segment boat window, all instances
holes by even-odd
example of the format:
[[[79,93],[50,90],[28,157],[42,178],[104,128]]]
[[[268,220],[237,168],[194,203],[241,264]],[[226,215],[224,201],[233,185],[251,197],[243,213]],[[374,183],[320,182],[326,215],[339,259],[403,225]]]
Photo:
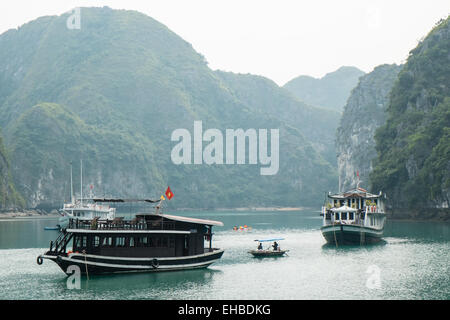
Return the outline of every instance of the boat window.
[[[349,212],[349,220],[354,220],[354,213],[353,212]]]
[[[100,237],[98,236],[94,236],[93,246],[96,247],[98,247],[100,244]]]
[[[168,238],[166,237],[162,237],[161,242],[161,247],[168,247]]]
[[[175,239],[172,235],[170,238],[169,236],[169,248],[174,248],[175,246]]]
[[[343,212],[341,218],[343,220],[347,220],[347,212]]]
[[[112,246],[112,237],[105,237],[103,240],[102,246],[109,247],[107,246]]]
[[[340,219],[340,215],[339,212],[336,212],[335,215],[335,220],[339,220]]]
[[[84,248],[88,247],[87,246],[87,236],[82,236],[82,241],[81,246]]]
[[[134,247],[135,245],[134,237],[130,237],[129,240],[129,247]]]
[[[73,246],[74,250],[78,249],[79,248],[81,244],[80,241],[81,241],[80,236],[75,236],[74,239]]]
[[[326,220],[331,220],[331,214],[330,213],[326,213]]]
[[[116,246],[119,247],[124,247],[125,245],[125,237],[117,237],[116,240]]]

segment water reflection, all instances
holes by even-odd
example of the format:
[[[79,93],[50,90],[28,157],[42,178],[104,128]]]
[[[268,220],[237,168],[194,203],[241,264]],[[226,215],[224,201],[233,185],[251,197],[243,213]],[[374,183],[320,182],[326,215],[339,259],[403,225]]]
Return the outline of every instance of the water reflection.
[[[137,291],[166,288],[172,290],[177,290],[184,287],[195,286],[203,286],[213,281],[216,276],[224,273],[220,270],[210,268],[205,269],[178,271],[160,272],[110,274],[100,275],[81,276],[81,291],[98,291],[104,293],[108,291],[115,291],[124,293],[124,284],[130,291]],[[69,277],[64,277],[57,280],[58,284],[62,289],[67,288],[67,281],[70,281]]]
[[[321,248],[324,251],[330,250],[335,251],[349,251],[362,250],[362,249],[366,250],[370,250],[375,248],[379,248],[387,245],[389,243],[385,239],[381,239],[380,241],[376,243],[360,245],[361,244],[349,245],[339,245],[328,243],[323,244]]]

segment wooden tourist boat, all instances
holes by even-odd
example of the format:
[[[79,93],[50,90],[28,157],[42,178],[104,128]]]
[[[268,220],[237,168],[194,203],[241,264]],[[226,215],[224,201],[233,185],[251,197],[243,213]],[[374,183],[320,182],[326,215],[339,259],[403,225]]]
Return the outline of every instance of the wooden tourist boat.
[[[112,220],[102,220],[96,218],[89,221],[77,219],[70,219],[68,227],[61,231],[58,238],[50,243],[50,249],[44,254],[37,257],[37,263],[42,264],[44,258],[56,263],[68,275],[68,267],[74,265],[80,268],[81,273],[94,274],[132,272],[153,272],[204,268],[219,260],[225,251],[212,247],[212,226],[223,226],[223,222],[163,214],[159,212],[160,206],[158,205],[155,213],[137,214],[134,219],[127,221],[117,217]]]

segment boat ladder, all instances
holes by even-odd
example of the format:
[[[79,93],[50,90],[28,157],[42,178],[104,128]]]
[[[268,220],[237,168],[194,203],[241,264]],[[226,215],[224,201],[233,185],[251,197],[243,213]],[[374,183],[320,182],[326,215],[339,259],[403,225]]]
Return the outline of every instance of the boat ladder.
[[[68,243],[71,239],[73,235],[73,234],[65,232],[60,232],[59,236],[58,237],[55,241],[56,242],[51,241],[50,246],[50,251],[52,251],[56,253],[61,253],[65,252],[66,247]]]

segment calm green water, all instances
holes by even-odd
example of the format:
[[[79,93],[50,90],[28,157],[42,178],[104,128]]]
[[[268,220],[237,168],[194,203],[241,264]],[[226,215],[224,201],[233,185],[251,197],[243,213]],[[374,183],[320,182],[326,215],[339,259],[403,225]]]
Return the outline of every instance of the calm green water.
[[[215,228],[214,246],[226,249],[221,261],[204,270],[200,270],[160,273],[102,276],[83,278],[80,290],[68,290],[66,284],[67,278],[54,263],[45,260],[42,266],[36,265],[36,257],[45,251],[50,241],[57,236],[57,231],[43,231],[44,226],[54,226],[57,219],[37,219],[0,221],[0,299],[450,299],[450,224],[414,222],[388,222],[385,232],[385,243],[368,247],[341,247],[326,246],[319,229],[322,222],[317,212],[305,211],[290,212],[243,212],[181,213],[187,216],[216,219],[224,222],[225,227]],[[281,241],[281,247],[290,250],[288,257],[259,260],[248,254],[247,250],[256,247],[254,240],[266,237],[285,237],[286,241]],[[366,285],[374,267],[379,269],[379,287]],[[240,226],[246,224],[253,229],[247,232],[232,231],[234,225]]]

